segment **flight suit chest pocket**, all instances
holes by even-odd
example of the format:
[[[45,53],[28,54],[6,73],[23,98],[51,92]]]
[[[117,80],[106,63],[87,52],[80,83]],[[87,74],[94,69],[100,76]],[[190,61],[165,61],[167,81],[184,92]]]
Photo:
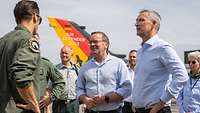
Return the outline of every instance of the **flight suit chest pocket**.
[[[39,75],[40,80],[42,80],[46,79],[46,77],[45,70],[42,68],[40,68]]]

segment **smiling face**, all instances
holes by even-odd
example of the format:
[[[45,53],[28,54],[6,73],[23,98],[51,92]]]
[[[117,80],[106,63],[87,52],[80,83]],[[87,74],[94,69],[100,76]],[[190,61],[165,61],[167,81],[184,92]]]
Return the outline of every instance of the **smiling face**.
[[[102,56],[106,54],[107,52],[108,47],[108,43],[106,41],[103,37],[103,35],[99,33],[94,33],[96,34],[92,34],[89,42],[90,44],[91,54],[95,57]]]
[[[129,59],[128,57],[129,65],[133,67],[136,65],[136,61],[137,53],[136,51],[133,51],[129,53]]]
[[[72,48],[68,46],[65,46],[61,49],[60,53],[60,57],[63,64],[67,64],[66,63],[70,62],[73,56],[73,52]]]

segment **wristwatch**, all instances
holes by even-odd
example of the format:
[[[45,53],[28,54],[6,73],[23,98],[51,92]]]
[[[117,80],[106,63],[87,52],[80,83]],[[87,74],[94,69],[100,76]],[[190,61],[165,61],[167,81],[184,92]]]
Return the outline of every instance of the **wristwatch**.
[[[109,96],[105,96],[105,102],[108,103],[109,103],[110,99]]]

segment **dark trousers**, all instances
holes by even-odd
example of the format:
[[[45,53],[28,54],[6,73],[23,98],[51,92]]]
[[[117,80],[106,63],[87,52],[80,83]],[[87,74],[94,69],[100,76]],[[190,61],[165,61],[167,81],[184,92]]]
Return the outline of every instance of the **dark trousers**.
[[[170,108],[171,107],[167,106],[163,108],[156,113],[172,113]],[[151,109],[140,108],[136,108],[136,113],[150,113],[150,111]]]
[[[79,113],[79,104],[78,100],[72,100],[68,101],[60,100],[56,100],[53,102],[52,109],[53,113]]]
[[[121,106],[120,108],[114,110],[106,111],[96,111],[90,110],[86,110],[86,113],[123,113],[122,110]]]
[[[132,103],[130,102],[126,102],[125,100],[124,105],[122,108],[122,112],[125,113],[133,113],[132,108]]]

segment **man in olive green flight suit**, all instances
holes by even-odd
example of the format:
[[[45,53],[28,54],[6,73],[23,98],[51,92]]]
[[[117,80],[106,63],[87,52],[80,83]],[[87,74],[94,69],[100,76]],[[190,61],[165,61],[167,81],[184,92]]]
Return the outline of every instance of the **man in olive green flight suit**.
[[[14,9],[14,14],[17,25],[17,27],[12,31],[7,34],[1,38],[0,39],[0,79],[0,113],[5,113],[5,108],[11,96],[14,98],[15,102],[19,102],[22,103],[27,104],[27,108],[31,110],[36,113],[40,113],[39,104],[38,100],[36,96],[38,89],[39,88],[34,86],[35,84],[33,81],[36,76],[34,75],[36,67],[37,67],[40,59],[40,53],[38,40],[36,38],[32,38],[32,35],[36,33],[37,31],[38,25],[39,25],[41,21],[41,17],[39,15],[39,8],[36,2],[27,0],[22,0],[17,3]]]
[[[65,89],[65,82],[62,75],[58,70],[49,60],[45,58],[41,58],[38,68],[37,67],[36,72],[39,72],[39,76],[35,79],[34,80],[37,84],[37,86],[40,86],[40,91],[38,92],[40,96],[40,109],[42,109],[41,112],[43,112],[47,109],[44,107],[46,107],[52,102],[52,98],[59,98],[62,94],[63,96],[63,92]],[[14,113],[23,113],[25,112],[21,109],[21,110],[15,107],[16,105],[11,101],[8,108],[7,107],[7,111],[8,113],[14,111],[16,112]],[[49,79],[50,80],[52,84],[52,88],[50,92],[49,90],[49,93],[46,93],[46,89],[48,84]],[[17,105],[19,108],[24,108],[25,110],[27,106],[23,104],[19,103],[17,103]],[[10,110],[11,108],[12,110],[12,111]],[[28,112],[30,111],[25,111]],[[40,71],[37,71],[38,70]],[[44,108],[46,109],[43,109]]]

